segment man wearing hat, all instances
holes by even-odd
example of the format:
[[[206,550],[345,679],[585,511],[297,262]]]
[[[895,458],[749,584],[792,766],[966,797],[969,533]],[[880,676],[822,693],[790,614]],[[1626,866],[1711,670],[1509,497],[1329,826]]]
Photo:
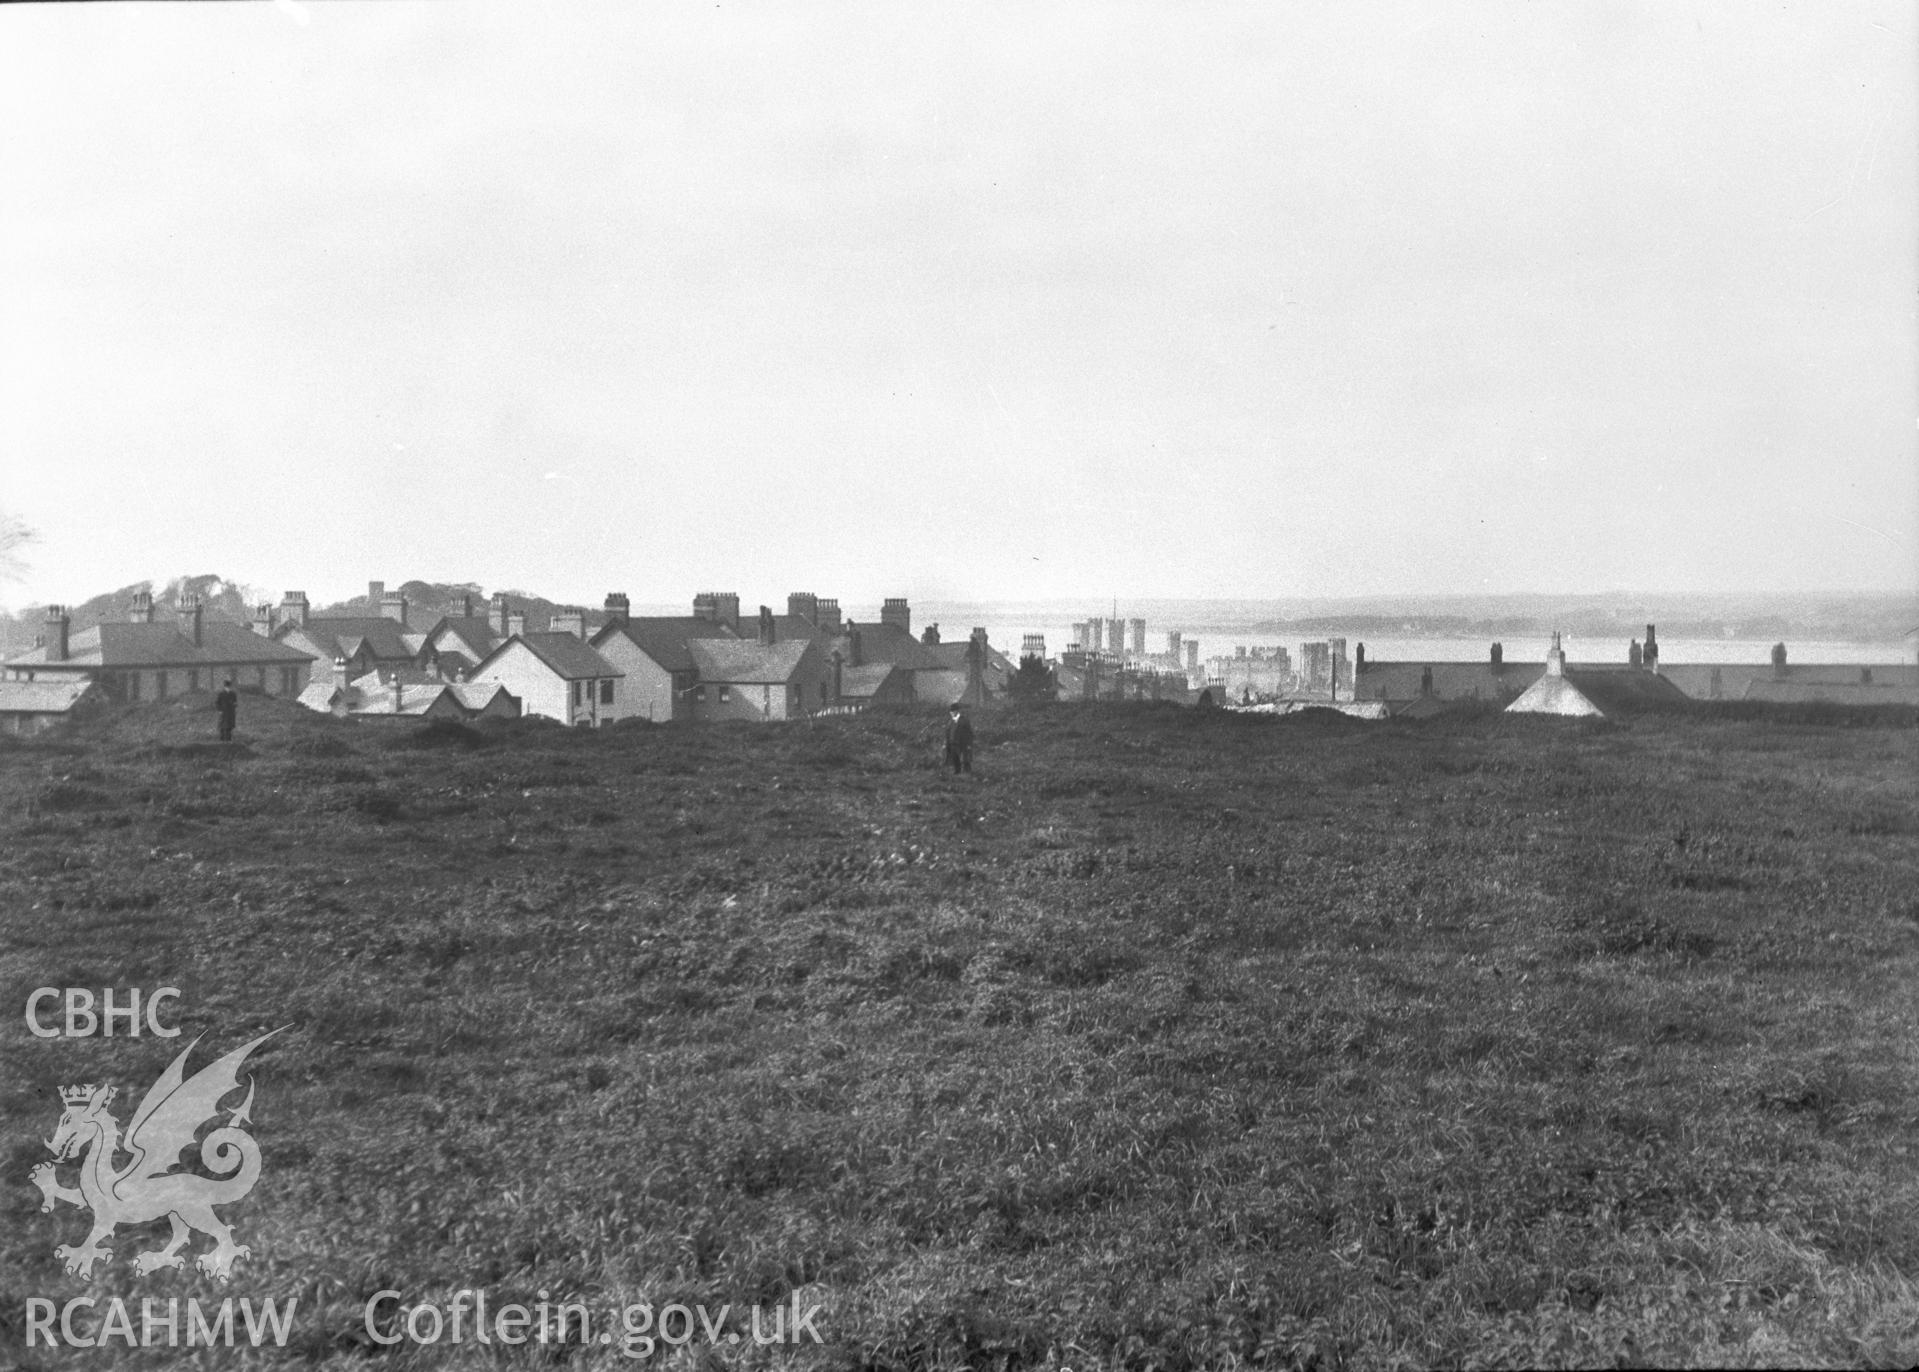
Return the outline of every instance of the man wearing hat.
[[[970,774],[973,739],[973,729],[959,702],[951,705],[945,737],[946,758],[955,774],[963,772]]]
[[[218,714],[219,737],[222,742],[229,742],[232,738],[236,720],[238,699],[233,680],[230,676],[215,696],[215,708]]]

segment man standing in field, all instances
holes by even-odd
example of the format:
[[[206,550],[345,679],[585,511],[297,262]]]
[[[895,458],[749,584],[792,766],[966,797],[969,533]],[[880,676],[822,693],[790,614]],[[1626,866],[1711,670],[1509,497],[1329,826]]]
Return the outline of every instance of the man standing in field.
[[[238,699],[233,680],[228,678],[221,689],[216,693],[214,705],[219,717],[219,737],[221,742],[231,742],[236,720]]]
[[[955,702],[951,707],[945,738],[946,758],[955,775],[964,772],[970,774],[973,739],[973,730],[959,703]]]

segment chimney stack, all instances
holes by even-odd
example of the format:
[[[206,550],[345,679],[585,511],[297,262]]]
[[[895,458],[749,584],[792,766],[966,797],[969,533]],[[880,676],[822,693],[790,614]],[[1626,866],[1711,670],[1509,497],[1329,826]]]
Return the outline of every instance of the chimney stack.
[[[1642,657],[1644,668],[1657,673],[1659,669],[1659,650],[1657,642],[1655,625],[1649,623],[1646,627],[1646,634]]]
[[[816,627],[826,634],[836,636],[841,632],[842,624],[841,608],[836,598],[822,598],[817,603],[817,614]]]
[[[1492,672],[1496,675],[1503,674],[1503,643],[1495,642],[1490,645],[1490,664]]]
[[[280,617],[282,621],[291,623],[297,627],[302,627],[307,623],[309,600],[303,591],[287,591],[284,596],[280,609]]]
[[[624,624],[630,617],[630,601],[627,595],[618,592],[608,594],[604,603],[604,609],[608,622],[612,624]]]
[[[473,614],[473,596],[469,593],[463,593],[460,598],[459,618],[470,618]]]
[[[1044,638],[1043,634],[1024,634],[1022,638],[1021,659],[1032,658],[1044,660],[1046,654]]]
[[[1775,644],[1771,651],[1771,660],[1775,679],[1785,680],[1788,676],[1787,653],[1786,646],[1783,641]]]
[[[787,612],[789,616],[801,619],[816,628],[819,627],[819,598],[811,593],[789,593]]]
[[[385,591],[383,581],[369,581],[368,599],[373,608],[378,611],[382,603]]]
[[[333,662],[335,685],[340,689],[345,690],[350,684],[348,677],[348,663],[344,654],[336,652]]]
[[[911,616],[907,598],[886,598],[883,603],[880,618],[881,626],[891,626],[910,636]]]
[[[929,624],[922,632],[921,643],[930,646],[938,646],[941,641],[940,630],[937,622]]]
[[[1422,667],[1421,675],[1420,692],[1422,697],[1429,697],[1433,695],[1435,690],[1433,671],[1430,665]]]
[[[147,624],[152,622],[153,610],[153,599],[150,591],[143,590],[135,593],[129,615],[129,622],[139,624]]]
[[[759,608],[758,619],[758,641],[761,646],[771,646],[775,641],[775,629],[773,615],[771,608],[762,604]]]
[[[1643,652],[1639,640],[1633,638],[1629,645],[1628,665],[1633,668],[1640,668],[1644,666]]]
[[[834,702],[838,703],[843,695],[843,654],[835,649],[832,655],[832,693]]]
[[[504,618],[504,636],[509,638],[523,636],[526,630],[526,617],[523,611],[508,611]]]
[[[584,638],[584,612],[582,607],[568,607],[553,616],[549,625],[549,631]]]
[[[381,617],[396,621],[404,629],[408,627],[408,601],[403,593],[396,592],[382,595],[377,602]],[[381,583],[373,583],[376,587]]]
[[[1550,649],[1547,655],[1546,672],[1547,676],[1563,677],[1565,660],[1560,632],[1556,630],[1552,633]]]
[[[188,592],[181,595],[178,608],[178,618],[180,631],[191,640],[196,647],[201,645],[203,640],[202,623],[202,604],[200,596],[195,593]]]
[[[404,710],[404,689],[400,672],[396,669],[392,674],[391,685],[392,712],[396,715],[402,714]]]
[[[848,622],[846,626],[846,635],[848,643],[847,665],[854,667],[864,666],[861,629],[854,623]]]
[[[1363,642],[1359,642],[1356,646],[1355,656],[1353,666],[1353,671],[1355,678],[1366,673],[1368,666]]]
[[[65,661],[69,655],[69,640],[70,618],[66,609],[59,605],[49,605],[46,612],[45,643],[45,660],[50,663]]]
[[[504,591],[492,596],[489,609],[489,628],[494,637],[503,639],[509,636],[507,624],[509,615],[508,600]]]
[[[739,627],[739,596],[735,593],[702,592],[695,596],[693,611],[694,617],[725,626],[737,634]]]

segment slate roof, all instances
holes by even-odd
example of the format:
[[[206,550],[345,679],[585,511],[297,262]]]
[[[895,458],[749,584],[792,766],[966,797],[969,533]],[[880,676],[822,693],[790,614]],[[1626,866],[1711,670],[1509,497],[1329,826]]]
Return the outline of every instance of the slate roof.
[[[1672,682],[1660,674],[1624,665],[1568,665],[1565,678],[1607,715],[1662,710],[1684,709],[1691,704],[1690,698]]]
[[[1828,703],[1850,705],[1919,705],[1919,686],[1896,682],[1880,683],[1879,670],[1875,667],[1873,683],[1861,683],[1855,674],[1852,680],[1843,682],[1805,682],[1758,679],[1748,682],[1740,699],[1784,703]]]
[[[455,683],[448,687],[458,702],[470,711],[477,712],[483,710],[502,694],[510,694],[504,685],[497,683]]]
[[[91,689],[92,682],[84,680],[50,680],[22,681],[0,680],[0,713],[15,714],[57,714],[69,712]]]
[[[352,657],[363,642],[376,659],[395,660],[411,658],[415,651],[406,643],[406,632],[398,621],[381,616],[354,616],[349,617],[310,617],[304,625],[290,622],[275,631],[276,640],[302,636],[315,645],[321,657],[329,661],[336,656]]]
[[[1673,682],[1690,697],[1701,700],[1711,699],[1711,680],[1714,670],[1720,674],[1720,699],[1731,700],[1746,698],[1749,685],[1778,680],[1795,685],[1838,685],[1859,684],[1861,669],[1869,665],[1873,675],[1872,685],[1902,685],[1919,687],[1919,666],[1910,663],[1872,664],[1788,664],[1784,678],[1778,678],[1770,662],[1762,663],[1692,664],[1661,664],[1660,674]]]
[[[1354,690],[1359,700],[1409,701],[1421,697],[1423,672],[1429,668],[1433,676],[1433,695],[1446,700],[1477,699],[1497,703],[1515,698],[1544,673],[1543,663],[1508,662],[1496,673],[1489,661],[1459,662],[1400,662],[1368,660],[1365,672],[1354,676]]]
[[[566,680],[623,677],[624,672],[609,662],[585,641],[570,633],[543,632],[523,634],[500,645],[474,670],[478,671],[515,641],[521,642],[555,674]]]
[[[469,616],[445,616],[429,630],[426,636],[428,640],[439,640],[442,645],[447,644],[449,637],[463,645],[462,650],[470,661],[477,661],[497,646],[498,638],[492,631],[490,619],[483,615]],[[443,645],[440,650],[443,656],[451,650]]]
[[[817,651],[810,640],[792,639],[762,645],[757,640],[733,639],[694,639],[686,644],[701,681],[719,683],[768,684],[789,682],[798,671],[808,651]]]
[[[863,621],[859,625],[862,663],[889,662],[908,671],[943,670],[947,665],[934,650],[897,626]],[[830,641],[827,651],[840,651],[849,663],[851,659],[850,639],[843,635]]]
[[[840,676],[840,690],[842,698],[859,699],[870,699],[878,693],[897,670],[890,662],[850,667],[843,667]]]
[[[359,678],[344,690],[329,683],[311,683],[300,693],[299,702],[311,709],[330,712],[333,705],[344,696],[348,711],[356,715],[422,715],[428,712],[442,696],[454,688],[442,682],[402,682],[400,708],[394,709],[393,688],[390,682],[383,682],[375,672]]]
[[[623,622],[607,624],[593,636],[592,643],[597,647],[607,642],[616,634],[624,636],[663,669],[669,672],[696,670],[697,664],[688,650],[688,640],[699,639],[739,640],[725,625],[702,618],[687,616],[665,616],[661,617],[630,617]]]
[[[307,708],[322,712],[330,712],[333,704],[341,693],[341,689],[330,682],[317,681],[310,683],[302,689],[297,698],[298,703]]]
[[[944,705],[956,702],[975,705],[983,703],[983,679],[976,678],[966,670],[937,670],[915,672],[914,678],[915,691],[919,699]]]
[[[443,677],[450,678],[468,675],[476,664],[476,660],[462,652],[450,650],[438,651],[435,660]]]
[[[229,666],[307,663],[313,655],[229,621],[202,620],[201,644],[197,646],[173,623],[104,623],[70,636],[67,658],[49,663],[44,645],[9,660],[7,666],[47,666],[53,668],[99,668]]]
[[[1015,664],[989,644],[982,665],[982,672],[990,688],[1003,689],[1006,680],[1016,669]],[[923,645],[949,670],[964,670],[969,639],[956,639],[937,645]]]
[[[772,617],[776,640],[797,639],[811,640],[824,646],[834,636],[823,632],[811,622],[800,616],[776,612]],[[757,638],[759,620],[757,614],[743,614],[741,618],[740,633],[742,637]]]

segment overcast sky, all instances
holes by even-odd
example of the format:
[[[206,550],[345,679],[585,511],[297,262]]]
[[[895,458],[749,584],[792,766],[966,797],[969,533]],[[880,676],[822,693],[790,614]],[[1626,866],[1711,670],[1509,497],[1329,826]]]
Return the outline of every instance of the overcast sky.
[[[845,600],[1516,591],[1902,589],[1919,583],[1916,9],[1908,3],[886,5],[294,3],[275,4],[0,6],[0,506],[42,532],[3,604],[79,599],[138,579],[204,571],[330,600],[378,579],[470,580],[594,603],[615,588],[648,603],[733,588],[752,603],[804,588]]]

